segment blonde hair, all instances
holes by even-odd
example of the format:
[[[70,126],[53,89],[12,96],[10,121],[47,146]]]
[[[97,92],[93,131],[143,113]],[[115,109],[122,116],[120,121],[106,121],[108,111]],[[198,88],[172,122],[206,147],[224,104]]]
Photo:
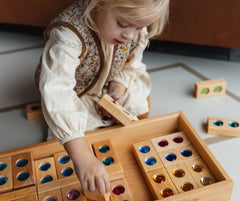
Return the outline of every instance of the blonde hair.
[[[92,29],[96,31],[98,30],[94,21],[94,17],[96,13],[97,9],[107,9],[105,10],[117,8],[137,9],[141,9],[145,15],[141,14],[138,14],[134,16],[133,17],[132,12],[124,13],[124,17],[128,19],[129,21],[139,19],[139,20],[143,20],[152,17],[157,19],[148,27],[148,35],[146,36],[148,39],[153,37],[153,36],[161,34],[167,21],[169,13],[169,0],[82,0],[84,12],[83,17],[88,26]]]

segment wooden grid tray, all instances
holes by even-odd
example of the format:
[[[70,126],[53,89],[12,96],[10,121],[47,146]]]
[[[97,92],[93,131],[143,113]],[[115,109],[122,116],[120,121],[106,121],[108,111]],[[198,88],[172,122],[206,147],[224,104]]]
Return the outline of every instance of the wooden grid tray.
[[[134,200],[141,201],[153,201],[154,199],[134,156],[132,150],[133,144],[147,140],[181,131],[185,133],[200,156],[213,174],[217,181],[216,183],[172,196],[163,199],[169,201],[211,201],[215,200],[220,201],[230,201],[232,192],[233,184],[232,180],[212,153],[205,143],[198,134],[183,114],[181,111],[173,113],[146,119],[134,122],[127,126],[116,126],[89,132],[86,133],[86,138],[89,144],[93,144],[102,141],[110,139],[120,162],[121,162],[124,172],[125,179],[126,179]],[[31,152],[33,160],[36,160],[49,157],[56,153],[64,151],[64,147],[55,140],[33,145],[0,153],[0,158],[5,158],[10,156],[27,152]],[[26,196],[29,188],[29,196],[33,194],[34,185],[30,187],[16,191],[16,195],[23,196],[20,191],[24,191],[24,195]],[[0,200],[14,200],[13,197],[16,199],[16,196],[12,196],[8,199],[9,192],[0,194]]]

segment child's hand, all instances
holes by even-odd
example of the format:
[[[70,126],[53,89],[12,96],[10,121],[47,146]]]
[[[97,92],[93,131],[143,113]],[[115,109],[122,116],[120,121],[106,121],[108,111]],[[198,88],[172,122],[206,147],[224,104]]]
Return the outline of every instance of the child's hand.
[[[122,99],[126,91],[125,85],[124,87],[121,83],[115,81],[111,81],[109,87],[108,91],[108,95],[110,95],[114,100],[115,104],[121,105],[123,104],[123,100]],[[107,111],[102,108],[99,109],[99,114],[105,117],[112,118],[112,117]]]
[[[103,164],[94,156],[89,147],[89,146],[84,137],[81,138],[78,138],[70,141],[64,144],[64,146],[72,160],[74,165],[75,171],[77,175],[82,187],[84,191],[89,190],[90,192],[94,192],[97,188],[101,194],[108,193],[110,188],[110,183],[109,179],[108,174]]]
[[[122,103],[122,99],[126,91],[126,90],[125,86],[120,83],[115,81],[111,81],[109,86],[108,93],[115,101],[116,104],[122,105],[123,101]]]

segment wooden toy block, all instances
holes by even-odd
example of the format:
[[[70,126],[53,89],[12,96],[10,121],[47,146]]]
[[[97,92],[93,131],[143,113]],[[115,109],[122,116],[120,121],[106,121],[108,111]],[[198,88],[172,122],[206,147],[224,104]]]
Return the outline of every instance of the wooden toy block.
[[[118,164],[109,165],[111,166],[106,166],[106,170],[107,170],[109,176],[109,180],[112,181],[118,180],[119,179],[124,178],[124,171],[122,166],[121,163],[116,163]]]
[[[37,185],[40,185],[45,183],[50,182],[54,180],[57,180],[56,168],[55,167],[54,159],[53,157],[49,157],[44,159],[36,160],[34,162],[35,164],[36,180]]]
[[[142,171],[146,172],[162,168],[163,166],[163,164],[157,153],[150,140],[148,141],[144,141],[133,145],[133,152],[138,163]]]
[[[178,194],[178,192],[176,189],[165,168],[161,168],[151,171],[150,171],[145,174],[145,178],[150,189],[153,195],[154,199],[161,199],[174,195]]]
[[[25,197],[18,199],[13,200],[15,201],[39,201],[37,197],[37,195],[33,195]]]
[[[63,188],[63,187],[76,184],[79,184],[79,181],[77,177],[76,176],[72,176],[70,177],[65,177],[60,179],[54,180],[50,182],[44,183],[40,185],[37,185],[37,190],[39,194],[45,192],[52,190]]]
[[[188,138],[184,132],[179,132],[175,133],[159,137],[151,139],[151,141],[153,144],[153,145],[157,152],[160,152],[166,150],[175,148],[181,146],[191,144],[191,143]]]
[[[184,145],[186,146],[182,146],[175,149],[172,149],[160,152],[158,154],[162,161],[164,165],[164,167],[166,167],[170,165],[175,165],[179,163],[181,163],[188,160],[194,159],[199,157],[199,155],[196,150],[192,145]]]
[[[212,134],[222,135],[229,136],[240,136],[240,120],[229,119],[223,118],[212,117],[208,117],[207,124],[207,133]]]
[[[22,198],[28,197],[35,196],[37,195],[36,186],[28,186],[30,187],[20,189],[16,189],[16,190],[1,194],[0,195],[0,200],[3,201],[12,201],[20,199],[21,199],[25,200]]]
[[[99,160],[104,161],[102,160],[109,156],[110,157],[112,158],[114,163],[119,163],[119,159],[118,159],[114,149],[110,140],[104,140],[106,141],[102,141],[92,144],[94,152],[96,156]]]
[[[13,188],[12,171],[11,156],[0,159],[0,184],[1,182],[0,189],[0,193],[7,192],[7,191],[11,191]]]
[[[74,184],[66,186],[61,188],[62,196],[62,200],[65,201],[73,200],[78,201],[87,201],[87,200],[85,196],[79,183],[75,184]]]
[[[121,123],[126,126],[127,125],[133,120],[133,116],[123,107],[120,105],[115,104],[113,99],[107,94],[105,94],[100,100],[98,103],[99,103],[99,105],[109,112],[109,113]]]
[[[189,171],[192,175],[198,186],[201,187],[217,182],[215,178],[207,166],[201,158],[195,158],[197,159],[190,160],[185,162],[185,164]]]
[[[41,108],[41,103],[34,103],[30,104],[27,104],[26,107],[26,115],[28,120],[35,119],[42,117],[43,115]]]
[[[195,97],[198,98],[208,97],[213,96],[222,95],[226,93],[226,81],[223,79],[218,79],[214,80],[208,80],[197,82],[195,84]]]
[[[38,201],[46,201],[50,200],[49,201],[53,200],[54,201],[54,200],[57,201],[62,201],[62,196],[61,191],[60,189],[56,189],[54,190],[47,191],[45,192],[39,193],[38,197]]]
[[[99,160],[103,162],[109,175],[110,181],[112,181],[118,179],[123,178],[123,169],[121,164],[117,156],[110,140],[105,140],[107,141],[102,141],[92,144],[93,149],[96,156]]]
[[[35,176],[33,166],[33,161],[32,157],[31,152],[26,152],[28,153],[23,153],[15,155],[14,155],[10,158],[12,159],[12,163],[13,183],[13,188],[16,189],[23,188],[28,186],[35,185]]]
[[[117,180],[110,183],[110,187],[111,191],[110,195],[111,201],[134,201],[134,199],[131,193],[130,189],[126,180],[127,179],[119,179],[121,180]]]
[[[88,201],[113,201],[111,200],[110,199],[110,193],[103,194],[105,195],[100,194],[98,190],[97,190],[94,192],[84,191],[85,197],[86,197]]]
[[[75,175],[73,163],[72,161],[66,152],[62,152],[54,154],[55,168],[56,166],[57,174],[58,178],[61,178]]]
[[[184,163],[180,163],[173,166],[168,166],[166,169],[170,177],[179,193],[185,192],[193,189],[197,189],[198,187],[197,183],[196,182],[192,176],[192,175],[189,171]]]

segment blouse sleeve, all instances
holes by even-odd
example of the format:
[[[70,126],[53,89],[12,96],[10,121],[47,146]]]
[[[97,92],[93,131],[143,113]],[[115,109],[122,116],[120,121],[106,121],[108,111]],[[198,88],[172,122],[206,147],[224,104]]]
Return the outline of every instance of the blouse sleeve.
[[[114,76],[114,80],[119,82],[124,85],[127,89],[132,89],[140,91],[144,97],[145,98],[150,95],[151,84],[150,77],[146,70],[146,65],[142,63],[143,52],[148,44],[149,40],[145,39],[145,37],[147,33],[147,29],[145,28],[140,32],[140,36],[139,41],[136,46],[130,54],[121,72],[115,77]]]
[[[73,139],[84,136],[84,131],[86,130],[87,118],[87,112],[85,107],[74,90],[74,87],[76,83],[75,76],[75,69],[80,65],[79,57],[82,51],[82,45],[80,40],[70,29],[63,27],[53,28],[50,33],[49,38],[45,46],[41,62],[41,70],[39,86],[42,99],[42,110],[49,127],[57,139],[63,144]]]

